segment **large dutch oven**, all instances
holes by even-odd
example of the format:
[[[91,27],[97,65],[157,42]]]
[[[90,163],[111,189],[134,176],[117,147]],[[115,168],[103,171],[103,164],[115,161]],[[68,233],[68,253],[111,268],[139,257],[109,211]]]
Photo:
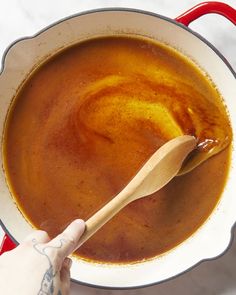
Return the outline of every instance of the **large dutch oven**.
[[[3,63],[3,68],[0,78],[0,133],[2,138],[6,116],[12,100],[17,89],[34,67],[47,57],[63,48],[87,38],[96,36],[116,34],[142,35],[164,42],[177,49],[194,61],[210,76],[222,95],[228,109],[233,131],[232,158],[229,176],[221,200],[210,217],[193,236],[166,254],[151,260],[131,265],[104,265],[75,260],[72,267],[72,279],[80,283],[98,287],[121,288],[141,287],[161,282],[174,277],[188,270],[203,260],[210,259],[218,256],[226,250],[231,240],[231,231],[236,219],[236,152],[235,148],[236,126],[236,76],[231,67],[223,56],[207,41],[199,35],[188,28],[189,23],[207,13],[218,13],[229,19],[232,23],[236,24],[236,10],[226,4],[217,2],[205,2],[194,7],[174,20],[160,15],[133,9],[105,9],[89,11],[64,19],[43,30],[33,37],[20,40],[9,47],[4,56]],[[5,241],[2,246],[2,251],[8,250],[21,241],[32,229],[18,209],[9,191],[5,178],[2,156],[1,153],[0,188],[0,214],[2,226],[11,238],[5,236]]]

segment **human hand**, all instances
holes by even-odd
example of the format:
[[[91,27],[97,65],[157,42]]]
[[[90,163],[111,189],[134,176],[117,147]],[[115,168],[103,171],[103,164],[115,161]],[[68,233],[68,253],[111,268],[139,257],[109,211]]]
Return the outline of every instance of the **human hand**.
[[[84,221],[78,219],[74,221],[60,234],[55,238],[51,240],[46,232],[37,230],[30,235],[17,247],[13,250],[5,253],[0,257],[0,286],[1,294],[8,295],[68,295],[70,287],[70,269],[72,261],[68,256],[76,249],[79,240],[85,228]]]

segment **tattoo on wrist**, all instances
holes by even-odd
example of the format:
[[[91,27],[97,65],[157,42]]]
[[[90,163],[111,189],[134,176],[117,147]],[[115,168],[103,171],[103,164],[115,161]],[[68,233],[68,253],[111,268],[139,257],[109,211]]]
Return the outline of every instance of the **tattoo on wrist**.
[[[34,239],[32,240],[33,244],[33,248],[40,254],[44,256],[45,256],[48,261],[49,265],[49,267],[44,274],[43,278],[42,279],[40,289],[37,295],[53,295],[55,290],[53,282],[55,275],[56,277],[57,272],[54,270],[52,262],[49,256],[46,252],[47,249],[51,248],[58,249],[62,247],[64,242],[63,238],[62,240],[61,238],[60,243],[58,246],[51,246],[39,247],[39,243]],[[59,290],[57,294],[58,295],[62,295],[61,291]]]

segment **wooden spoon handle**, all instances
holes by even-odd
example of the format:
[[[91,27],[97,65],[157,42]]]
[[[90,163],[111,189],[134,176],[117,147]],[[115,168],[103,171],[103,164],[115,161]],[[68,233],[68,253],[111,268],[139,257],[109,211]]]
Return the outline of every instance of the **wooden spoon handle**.
[[[103,207],[98,211],[90,218],[86,221],[86,227],[84,232],[79,242],[78,248],[88,239],[116,214],[130,202],[130,199],[128,198],[126,193],[121,192]]]
[[[116,214],[131,201],[151,194],[158,190],[168,183],[176,174],[180,168],[184,159],[187,155],[196,145],[196,141],[194,137],[186,135],[171,140],[157,150],[136,175],[122,191],[102,208],[89,219],[86,222],[86,229],[79,242],[78,248],[91,236],[97,231]]]

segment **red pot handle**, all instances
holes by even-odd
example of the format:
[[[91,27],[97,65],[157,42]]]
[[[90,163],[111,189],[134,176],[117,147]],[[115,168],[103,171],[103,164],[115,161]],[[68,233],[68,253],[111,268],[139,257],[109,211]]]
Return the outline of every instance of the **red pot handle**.
[[[15,248],[17,246],[14,243],[7,234],[5,234],[1,244],[0,247],[0,255],[4,253],[5,252],[9,251]]]
[[[176,18],[174,19],[177,21],[187,26],[193,21],[206,14],[211,13],[216,13],[224,16],[228,19],[235,25],[236,25],[236,10],[232,7],[225,3],[211,1],[213,2],[203,2],[198,4],[182,14]]]

